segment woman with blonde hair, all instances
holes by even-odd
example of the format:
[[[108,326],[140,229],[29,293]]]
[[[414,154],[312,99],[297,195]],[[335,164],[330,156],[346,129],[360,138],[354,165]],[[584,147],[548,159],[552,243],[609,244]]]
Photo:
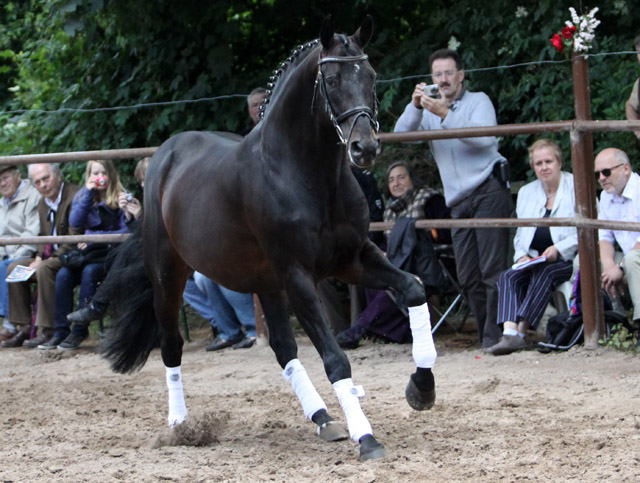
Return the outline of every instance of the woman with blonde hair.
[[[562,283],[570,279],[573,269],[573,259],[576,255],[578,243],[576,227],[568,226],[550,227],[519,227],[514,238],[514,267],[501,273],[498,282],[498,294],[497,323],[503,325],[503,333],[498,343],[484,350],[494,355],[504,355],[530,347],[525,338],[529,329],[536,330],[554,289]],[[573,174],[562,171],[562,152],[557,143],[548,139],[539,139],[529,147],[529,163],[537,179],[521,188],[518,194],[516,213],[519,218],[563,218],[575,216],[575,200]],[[533,264],[529,263],[533,258],[542,263]]]
[[[73,309],[73,291],[75,286],[80,285],[79,308],[84,307],[91,299],[104,275],[104,264],[109,246],[98,243],[79,243],[77,248],[65,259],[60,258],[63,265],[56,278],[56,300],[54,336],[48,343],[38,347],[44,349],[75,349],[88,337],[88,324],[75,324],[72,331],[67,316]],[[89,234],[124,233],[129,232],[129,223],[135,220],[133,216],[119,207],[121,195],[125,192],[114,164],[111,160],[93,160],[87,162],[84,186],[74,198],[69,217],[70,228]]]

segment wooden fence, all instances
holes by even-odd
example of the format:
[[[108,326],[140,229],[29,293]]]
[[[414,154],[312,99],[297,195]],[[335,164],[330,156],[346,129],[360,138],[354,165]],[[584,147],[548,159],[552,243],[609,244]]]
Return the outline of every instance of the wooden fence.
[[[480,228],[529,226],[576,226],[578,231],[583,316],[585,333],[585,348],[595,348],[604,333],[604,314],[602,297],[594,295],[600,293],[600,262],[597,238],[597,228],[607,228],[640,232],[640,223],[618,222],[603,222],[597,220],[592,131],[617,131],[640,130],[640,121],[591,121],[590,97],[587,59],[583,56],[573,54],[572,60],[575,120],[491,126],[472,128],[380,134],[381,142],[409,142],[468,137],[516,135],[555,132],[566,132],[570,134],[572,166],[574,176],[576,204],[576,214],[574,218],[534,219],[468,219],[446,220],[419,220],[416,225],[420,228],[451,228],[455,227]],[[0,156],[0,165],[18,165],[36,163],[83,161],[94,159],[127,159],[150,156],[156,151],[156,147],[9,156]],[[78,242],[82,241],[103,242],[120,242],[128,235],[82,235],[80,236],[13,238],[0,238],[0,245],[24,243]],[[391,229],[392,224],[385,223],[371,223],[371,230]]]

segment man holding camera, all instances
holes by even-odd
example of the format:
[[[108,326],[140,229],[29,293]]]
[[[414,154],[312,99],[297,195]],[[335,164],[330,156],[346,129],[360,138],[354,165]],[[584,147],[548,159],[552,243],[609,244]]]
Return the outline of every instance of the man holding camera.
[[[440,174],[447,204],[451,209],[451,217],[455,219],[474,218],[509,218],[513,210],[513,203],[509,189],[508,166],[506,159],[498,152],[498,140],[493,136],[428,141]],[[497,125],[495,110],[489,97],[484,92],[469,92],[463,87],[464,73],[460,56],[455,50],[439,49],[430,56],[432,79],[437,85],[438,93],[431,92],[424,83],[417,84],[407,107],[396,123],[395,132],[489,126]],[[497,343],[500,337],[500,327],[496,323],[498,296],[496,283],[500,274],[508,265],[508,256],[510,248],[509,231],[503,228],[454,228],[452,234],[458,278],[476,319],[479,337],[483,347],[487,348]]]

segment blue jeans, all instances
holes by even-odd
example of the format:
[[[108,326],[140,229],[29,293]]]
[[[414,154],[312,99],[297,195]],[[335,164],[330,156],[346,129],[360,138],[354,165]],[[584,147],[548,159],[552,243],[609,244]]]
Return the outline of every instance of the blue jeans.
[[[241,338],[244,330],[244,335],[248,337],[256,337],[255,315],[253,301],[253,295],[242,293],[232,291],[223,287],[209,279],[197,271],[194,275],[195,282],[199,289],[206,295],[214,314],[215,323],[218,329],[220,339],[233,340]]]
[[[25,259],[27,258],[21,257],[23,258],[8,259],[0,261],[0,315],[1,315],[7,318],[9,317],[9,301],[8,286],[8,282],[5,281],[8,275],[8,266],[15,261]]]
[[[211,326],[216,327],[214,311],[205,293],[200,290],[193,279],[189,278],[187,281],[183,294],[184,300],[196,310],[202,317],[210,322]]]
[[[58,272],[56,276],[55,301],[56,299],[55,314],[54,336],[67,336],[70,331],[70,323],[66,316],[73,311],[74,296],[73,291],[75,286],[80,285],[78,310],[82,308],[89,303],[96,291],[99,283],[104,277],[104,263],[93,263],[87,265],[80,270],[72,270],[66,267],[62,267]],[[73,328],[73,333],[77,335],[84,336],[88,335],[88,325],[82,325],[76,324]]]

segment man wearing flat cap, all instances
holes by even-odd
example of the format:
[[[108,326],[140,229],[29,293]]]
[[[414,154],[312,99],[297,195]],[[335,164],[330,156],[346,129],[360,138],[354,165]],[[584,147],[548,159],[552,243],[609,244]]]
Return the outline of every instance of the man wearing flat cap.
[[[28,180],[23,180],[16,166],[0,166],[0,193],[3,197],[0,201],[0,237],[33,237],[38,236],[40,225],[37,206],[41,196]],[[5,280],[7,276],[8,266],[14,261],[25,258],[32,257],[36,250],[36,245],[17,244],[13,245],[0,246],[0,316],[8,317],[9,311],[8,284]],[[3,328],[0,332],[0,341],[8,340],[14,336],[15,328],[6,318],[3,324]]]

